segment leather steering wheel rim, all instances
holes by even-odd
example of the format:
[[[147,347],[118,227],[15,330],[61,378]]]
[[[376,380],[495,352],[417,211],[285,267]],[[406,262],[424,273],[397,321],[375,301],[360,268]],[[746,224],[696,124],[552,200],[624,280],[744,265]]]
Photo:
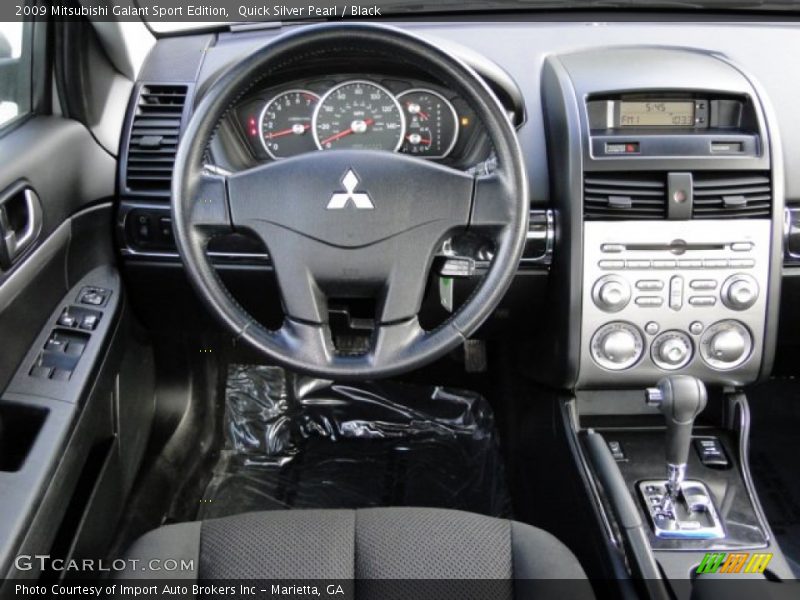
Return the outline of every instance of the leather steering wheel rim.
[[[277,363],[298,372],[333,379],[373,379],[407,372],[431,362],[464,342],[493,312],[514,278],[524,247],[528,224],[529,196],[525,167],[514,128],[494,93],[467,64],[427,41],[392,27],[362,23],[311,25],[280,36],[235,65],[207,89],[184,132],[177,151],[172,188],[172,207],[175,241],[188,278],[208,308],[231,332]],[[241,97],[270,75],[304,60],[339,52],[370,53],[420,67],[458,93],[471,107],[490,138],[498,164],[491,175],[473,176],[421,159],[386,152],[342,150],[316,152],[256,167],[230,177],[208,172],[204,164],[207,145],[224,115]],[[495,241],[494,258],[478,287],[457,311],[433,331],[422,331],[416,318],[423,289],[405,292],[420,276],[425,280],[436,248],[425,251],[425,245],[458,228],[486,231]],[[236,301],[219,278],[206,252],[210,238],[243,227],[257,232],[265,242],[274,264],[287,315],[281,328],[273,332],[256,321]],[[360,355],[339,354],[333,346],[326,319],[324,286],[336,291],[362,286],[384,293],[370,351]],[[347,170],[360,174],[375,201],[375,211],[353,211],[345,217],[323,209]],[[413,197],[399,195],[398,177],[410,172]],[[413,245],[422,248],[413,256],[419,264],[406,266],[401,258]],[[437,190],[439,197],[432,199],[418,197],[423,182]],[[310,169],[316,174],[299,182],[288,180]],[[413,212],[416,216],[407,223],[392,223]],[[334,179],[316,184],[327,174],[338,174]],[[295,188],[281,193],[281,181]],[[327,195],[321,195],[316,185],[326,186]],[[370,225],[358,226],[358,218]]]

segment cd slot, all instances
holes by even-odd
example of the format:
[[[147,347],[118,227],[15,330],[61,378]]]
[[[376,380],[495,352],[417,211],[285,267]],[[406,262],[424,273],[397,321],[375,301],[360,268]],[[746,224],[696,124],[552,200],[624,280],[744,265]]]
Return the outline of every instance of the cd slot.
[[[669,252],[676,254],[681,254],[688,251],[721,251],[732,245],[727,243],[688,243],[681,240],[677,240],[669,243],[608,243],[601,246],[602,253],[620,253],[626,251]]]
[[[685,251],[702,251],[725,250],[726,245],[717,243],[690,243],[676,244],[678,243],[664,244],[639,243],[635,244],[625,244],[625,249],[629,251],[664,251],[676,253],[681,253]]]

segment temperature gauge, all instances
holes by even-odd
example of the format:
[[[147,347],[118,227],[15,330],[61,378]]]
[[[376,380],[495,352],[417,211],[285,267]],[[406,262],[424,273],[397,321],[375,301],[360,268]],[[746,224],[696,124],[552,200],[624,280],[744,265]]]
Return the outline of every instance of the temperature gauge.
[[[451,152],[457,141],[459,126],[458,117],[452,104],[443,96],[437,92],[427,89],[412,89],[398,95],[398,99],[405,113],[407,125],[403,140],[402,151],[408,154],[431,158],[444,158]]]

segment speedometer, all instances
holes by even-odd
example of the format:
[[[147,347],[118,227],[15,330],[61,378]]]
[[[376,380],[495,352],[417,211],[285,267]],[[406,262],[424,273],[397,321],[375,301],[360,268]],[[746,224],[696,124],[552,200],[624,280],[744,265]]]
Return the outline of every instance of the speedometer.
[[[402,144],[405,127],[405,116],[396,98],[386,88],[368,81],[354,80],[342,83],[329,90],[321,99],[314,115],[312,126],[315,140],[319,149],[325,150],[337,148],[362,149],[397,151]]]

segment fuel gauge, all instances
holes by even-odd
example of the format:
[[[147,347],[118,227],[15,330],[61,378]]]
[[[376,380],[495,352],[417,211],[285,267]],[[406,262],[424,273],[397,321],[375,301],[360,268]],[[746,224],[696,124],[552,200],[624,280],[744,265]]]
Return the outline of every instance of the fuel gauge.
[[[429,89],[420,88],[406,91],[398,95],[398,101],[402,106],[406,116],[406,129],[401,152],[428,158],[444,158],[451,152],[457,141],[459,126],[457,114],[452,104],[441,94]]]

